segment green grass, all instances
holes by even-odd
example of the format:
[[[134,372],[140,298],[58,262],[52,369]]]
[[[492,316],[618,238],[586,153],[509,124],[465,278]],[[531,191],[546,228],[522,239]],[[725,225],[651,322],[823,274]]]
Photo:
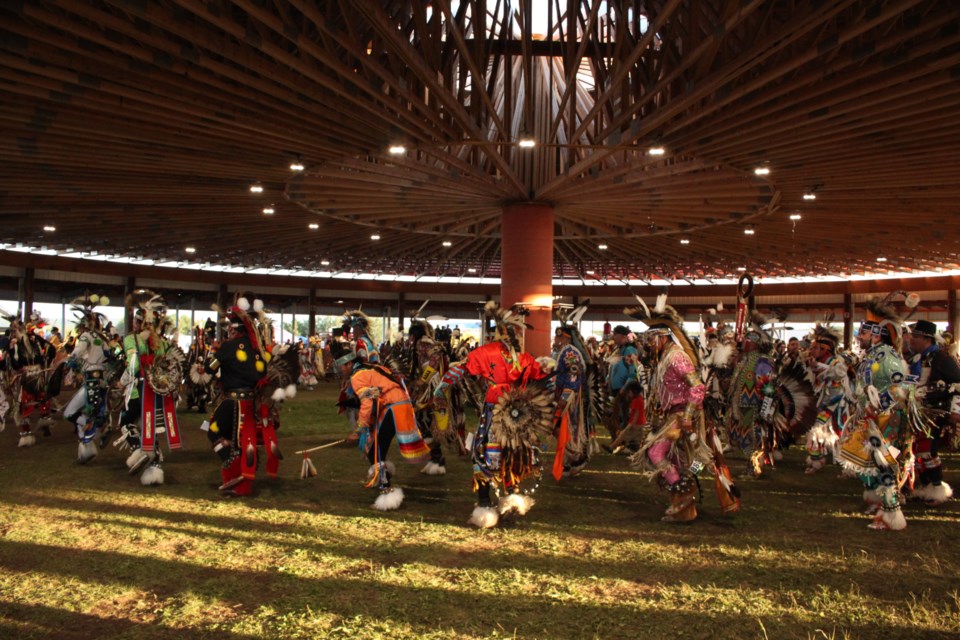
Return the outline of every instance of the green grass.
[[[538,492],[538,505],[523,522],[490,531],[475,531],[464,525],[473,505],[468,462],[448,455],[448,476],[426,477],[401,462],[398,477],[408,496],[401,510],[384,515],[371,509],[373,494],[361,486],[367,467],[355,448],[334,447],[312,455],[320,476],[299,480],[300,459],[293,450],[343,437],[347,428],[333,408],[333,386],[299,394],[284,410],[281,446],[287,454],[278,480],[258,480],[256,496],[244,500],[218,496],[219,466],[198,426],[203,416],[181,413],[186,445],[166,463],[167,485],[147,488],[126,474],[121,453],[108,449],[87,468],[74,463],[76,444],[64,423],[34,448],[18,451],[14,427],[0,435],[0,637],[6,638],[416,638],[960,638],[960,507],[955,503],[936,510],[913,504],[907,506],[908,530],[898,533],[868,531],[860,507],[858,483],[826,469],[813,478],[802,475],[802,454],[792,451],[770,479],[742,481],[745,510],[733,518],[723,517],[707,483],[700,521],[687,527],[659,523],[665,499],[621,458],[599,454],[583,475],[559,484],[549,478]],[[946,479],[960,486],[960,474],[949,470]],[[950,455],[947,468],[960,470],[960,460]]]

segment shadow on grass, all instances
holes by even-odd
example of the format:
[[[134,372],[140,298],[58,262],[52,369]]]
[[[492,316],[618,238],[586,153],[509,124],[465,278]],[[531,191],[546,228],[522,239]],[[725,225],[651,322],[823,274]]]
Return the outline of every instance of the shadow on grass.
[[[90,640],[94,638],[128,637],[149,640],[195,638],[214,638],[226,640],[254,640],[260,637],[219,630],[170,628],[147,622],[140,622],[118,617],[106,617],[36,604],[27,604],[0,600],[0,638],[16,638],[22,640],[46,638],[61,640]]]
[[[77,523],[82,531],[93,525],[120,528],[119,540],[136,541],[141,531],[162,532],[174,539],[177,535],[226,545],[232,543],[241,547],[267,542],[283,556],[303,552],[393,566],[420,562],[441,569],[472,569],[492,571],[529,570],[579,581],[599,578],[623,580],[639,587],[683,583],[707,585],[721,589],[786,589],[810,595],[824,582],[838,589],[849,589],[854,584],[863,596],[887,600],[892,592],[906,593],[939,586],[937,575],[918,580],[916,575],[885,566],[889,574],[882,580],[877,580],[878,564],[865,561],[857,549],[823,548],[818,540],[801,538],[791,541],[790,551],[806,555],[787,566],[776,552],[761,557],[752,538],[742,540],[743,553],[738,552],[737,540],[705,541],[703,528],[663,526],[642,531],[643,547],[618,555],[617,546],[625,537],[572,534],[559,525],[538,524],[530,526],[540,532],[550,531],[560,543],[560,548],[515,550],[499,544],[502,537],[515,536],[508,543],[525,547],[522,531],[475,532],[466,528],[438,543],[433,532],[431,541],[418,541],[416,534],[396,530],[372,536],[351,538],[339,522],[325,523],[313,519],[304,524],[292,523],[295,514],[291,512],[287,521],[275,523],[249,518],[187,512],[146,506],[116,505],[94,501],[45,496],[42,505],[76,513],[58,519]],[[29,506],[34,501],[6,496],[4,502]],[[600,540],[606,544],[595,552],[591,545]],[[421,522],[408,520],[397,523],[414,527]],[[686,561],[678,560],[684,549]],[[384,525],[371,521],[372,528]]]
[[[119,584],[169,598],[185,592],[239,606],[251,612],[267,604],[276,616],[303,611],[308,605],[311,611],[401,623],[425,634],[448,626],[462,633],[490,633],[497,626],[520,637],[572,638],[577,637],[628,637],[643,629],[649,637],[662,637],[669,630],[685,638],[759,637],[760,629],[757,619],[737,615],[698,611],[695,601],[685,606],[660,602],[653,588],[638,589],[620,604],[589,604],[565,601],[548,595],[478,593],[465,584],[451,583],[451,588],[413,587],[386,583],[374,574],[345,577],[301,577],[274,571],[231,570],[105,551],[51,553],[51,547],[22,542],[0,541],[0,562],[6,571],[38,571],[100,584]],[[107,620],[44,606],[4,603],[3,608],[8,617],[42,627],[81,628],[89,638],[107,633],[125,634],[138,626],[127,620]],[[810,623],[789,614],[762,621],[769,633],[811,627]],[[885,625],[884,637],[896,638],[907,632],[916,634],[917,630]],[[850,633],[870,635],[876,630],[867,625],[846,628]],[[438,621],[432,605],[442,601],[448,617]],[[243,638],[247,636],[216,633],[216,637]],[[927,634],[933,638],[947,635]],[[186,632],[191,638],[199,633]]]

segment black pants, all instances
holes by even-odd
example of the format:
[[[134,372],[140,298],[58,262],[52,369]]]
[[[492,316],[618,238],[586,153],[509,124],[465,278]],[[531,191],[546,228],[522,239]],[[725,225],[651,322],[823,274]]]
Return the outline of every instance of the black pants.
[[[377,460],[381,462],[385,461],[390,446],[396,434],[396,428],[394,422],[392,411],[387,411],[386,415],[383,421],[377,429],[375,444],[370,446],[367,454],[369,462],[372,464]]]

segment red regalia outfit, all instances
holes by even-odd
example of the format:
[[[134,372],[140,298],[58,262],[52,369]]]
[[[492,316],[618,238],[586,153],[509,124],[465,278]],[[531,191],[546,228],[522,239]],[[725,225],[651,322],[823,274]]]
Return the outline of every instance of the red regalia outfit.
[[[46,436],[50,436],[52,401],[59,393],[62,370],[54,366],[57,351],[42,335],[43,320],[33,313],[25,325],[17,317],[4,314],[10,324],[4,362],[11,374],[11,396],[15,399],[14,416],[20,429],[19,447],[27,447],[36,444],[36,438],[32,430],[32,420],[39,417],[37,424]]]
[[[269,477],[276,477],[282,455],[280,451],[276,432],[279,427],[279,405],[285,398],[293,397],[300,372],[298,352],[289,345],[273,345],[262,302],[254,299],[253,312],[260,315],[259,320],[248,313],[251,304],[242,296],[226,313],[229,324],[228,339],[217,348],[210,366],[212,371],[219,371],[221,389],[220,400],[209,421],[203,425],[214,449],[221,461],[221,491],[227,491],[234,495],[245,496],[252,494],[258,459],[258,446],[263,445],[266,459],[265,467]]]
[[[545,384],[545,374],[536,360],[521,348],[520,337],[525,326],[522,311],[501,309],[491,301],[484,311],[496,322],[498,339],[470,352],[465,361],[451,365],[434,394],[435,404],[442,408],[445,404],[444,393],[449,386],[459,383],[465,376],[472,376],[487,386],[477,431],[470,446],[474,468],[474,489],[477,494],[477,504],[468,522],[480,528],[494,527],[501,517],[508,514],[525,515],[534,504],[532,494],[536,487],[526,490],[520,486],[523,481],[532,479],[538,484],[542,471],[540,439],[552,433],[555,420],[553,394]],[[499,505],[493,506],[491,490],[500,492]]]

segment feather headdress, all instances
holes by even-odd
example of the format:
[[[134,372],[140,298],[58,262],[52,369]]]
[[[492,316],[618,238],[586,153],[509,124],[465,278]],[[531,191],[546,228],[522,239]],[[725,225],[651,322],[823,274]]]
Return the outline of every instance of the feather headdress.
[[[648,326],[651,331],[662,332],[671,335],[673,339],[686,353],[698,369],[700,365],[699,351],[684,329],[682,317],[673,307],[666,304],[667,294],[660,294],[652,311],[640,297],[636,297],[641,306],[624,308],[624,313]]]
[[[524,307],[516,305],[506,309],[500,307],[496,301],[487,301],[484,307],[484,312],[487,317],[494,321],[497,335],[497,339],[513,338],[519,340],[524,330],[534,328],[524,320],[528,313]]]
[[[352,330],[359,329],[363,330],[365,333],[369,332],[370,318],[364,313],[358,309],[345,312],[342,319],[345,326],[349,326]]]
[[[415,342],[426,340],[431,343],[435,343],[435,333],[433,327],[426,318],[422,317],[422,313],[429,301],[428,299],[410,316],[410,326],[408,333]]]
[[[591,301],[587,299],[570,308],[564,307],[558,307],[555,312],[555,316],[560,323],[558,330],[570,336],[572,345],[581,352],[586,362],[590,361],[589,354],[578,327],[579,322],[585,314]]]
[[[161,294],[147,289],[138,289],[127,295],[125,299],[125,306],[133,311],[135,318],[140,318],[146,327],[163,334],[167,329],[167,317],[168,307]]]
[[[834,315],[830,314],[824,318],[824,322],[818,322],[814,328],[811,337],[813,341],[830,347],[832,351],[835,351],[842,339],[841,333],[830,325]]]
[[[877,296],[873,297],[866,302],[866,320],[863,328],[869,328],[872,333],[888,339],[890,344],[899,352],[902,348],[901,326],[904,320],[898,313],[893,303],[893,298],[898,295],[903,295],[905,299],[905,304],[910,310],[910,316],[919,303],[919,295],[900,291],[888,293],[883,299]]]
[[[77,326],[93,332],[101,333],[108,322],[104,314],[96,311],[96,307],[100,305],[107,306],[110,302],[108,297],[89,293],[76,298],[70,302],[71,310],[75,315]]]
[[[749,325],[745,332],[745,336],[762,348],[767,348],[773,345],[773,338],[766,327],[769,325],[769,319],[762,313],[755,311],[750,315]]]
[[[222,309],[216,304],[212,305],[212,309],[225,319],[226,323],[231,327],[246,334],[255,350],[259,352],[265,361],[270,360],[266,355],[267,345],[263,343],[261,329],[258,325],[259,316],[265,317],[266,314],[262,300],[254,298],[252,304],[250,300],[251,294],[239,294],[235,295],[234,304],[226,309]]]

